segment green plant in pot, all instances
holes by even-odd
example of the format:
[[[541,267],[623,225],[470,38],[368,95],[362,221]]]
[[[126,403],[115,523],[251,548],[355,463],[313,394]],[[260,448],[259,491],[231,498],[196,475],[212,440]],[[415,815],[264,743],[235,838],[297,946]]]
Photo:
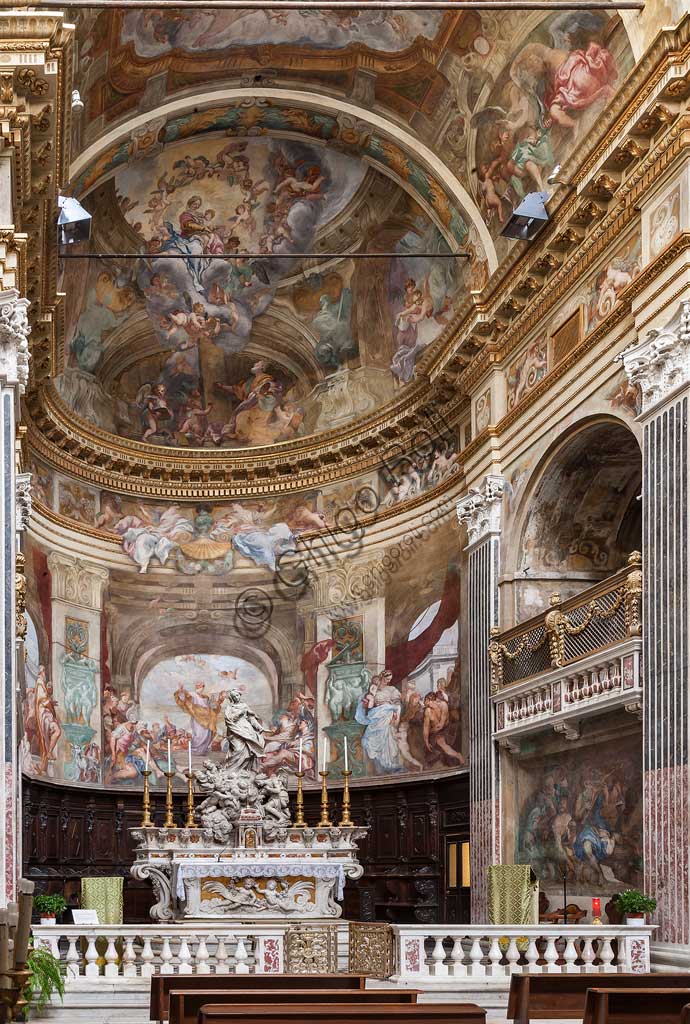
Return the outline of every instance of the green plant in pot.
[[[624,915],[626,923],[636,923],[645,922],[647,913],[652,913],[657,907],[657,900],[645,895],[638,889],[627,889],[617,895],[615,899],[616,907],[620,913]]]
[[[27,960],[27,966],[32,972],[27,984],[24,995],[28,1005],[25,1012],[28,1016],[32,1010],[36,1010],[40,1014],[51,1000],[53,994],[57,994],[63,1000],[65,988],[65,966],[43,945],[30,945]]]
[[[56,918],[63,913],[66,908],[66,902],[64,898],[61,894],[40,894],[34,897],[34,907],[40,913],[41,923],[55,923]]]

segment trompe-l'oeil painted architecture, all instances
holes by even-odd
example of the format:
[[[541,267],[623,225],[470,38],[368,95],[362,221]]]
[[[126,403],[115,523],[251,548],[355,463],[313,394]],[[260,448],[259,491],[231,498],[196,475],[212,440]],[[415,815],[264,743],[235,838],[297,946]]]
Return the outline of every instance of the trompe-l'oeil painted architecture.
[[[690,966],[688,714],[688,405],[690,387],[690,19],[682,0],[648,0],[643,9],[307,10],[149,7],[17,8],[1,0],[0,41],[0,447],[3,462],[0,626],[3,642],[0,813],[5,902],[23,873],[43,891],[76,896],[81,876],[129,876],[145,786],[161,818],[169,774],[176,807],[187,799],[189,773],[212,772],[228,758],[227,699],[236,691],[264,730],[254,769],[279,793],[299,786],[316,823],[325,771],[333,800],[340,802],[345,769],[353,816],[366,833],[344,899],[347,919],[407,926],[487,924],[490,865],[529,864],[539,882],[543,916],[572,901],[583,910],[583,928],[623,889],[639,888],[658,901],[650,949],[656,964]],[[531,241],[515,241],[501,232],[515,209],[531,193],[544,193],[548,220]],[[59,245],[57,196],[73,196],[91,217],[89,240]],[[154,896],[146,877],[125,885],[125,922],[146,921]]]

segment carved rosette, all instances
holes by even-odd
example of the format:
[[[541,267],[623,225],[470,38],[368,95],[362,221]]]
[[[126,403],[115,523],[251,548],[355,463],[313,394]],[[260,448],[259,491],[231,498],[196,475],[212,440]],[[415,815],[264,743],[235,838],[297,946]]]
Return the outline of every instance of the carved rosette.
[[[690,383],[690,301],[684,301],[672,321],[663,329],[649,331],[644,340],[629,346],[622,352],[621,357],[625,371],[631,384],[639,386],[642,400],[642,413],[647,413],[679,388]]]
[[[9,385],[18,385],[20,395],[24,393],[28,381],[30,356],[28,338],[31,329],[28,322],[27,311],[30,304],[28,299],[21,298],[16,288],[0,292],[0,380]]]
[[[459,523],[467,528],[469,548],[494,534],[500,533],[501,526],[502,502],[505,486],[504,478],[496,475],[487,475],[479,487],[470,489],[466,497],[458,501],[456,508]]]

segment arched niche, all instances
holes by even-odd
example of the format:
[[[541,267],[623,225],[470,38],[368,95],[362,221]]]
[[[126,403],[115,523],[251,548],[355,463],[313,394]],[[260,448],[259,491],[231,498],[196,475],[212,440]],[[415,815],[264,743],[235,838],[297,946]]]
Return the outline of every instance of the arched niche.
[[[639,500],[642,472],[641,452],[636,437],[623,422],[609,418],[598,418],[580,424],[562,436],[547,452],[534,473],[512,532],[518,546],[513,555],[515,600],[514,604],[515,620],[520,621],[543,610],[547,606],[550,594],[557,590],[565,599],[613,573],[624,565],[630,552],[641,547],[641,506]]]

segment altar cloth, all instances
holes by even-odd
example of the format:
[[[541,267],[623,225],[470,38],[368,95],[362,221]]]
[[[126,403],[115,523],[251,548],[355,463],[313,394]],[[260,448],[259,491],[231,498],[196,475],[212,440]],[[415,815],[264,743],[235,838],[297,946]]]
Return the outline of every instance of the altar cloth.
[[[281,859],[274,858],[265,860],[253,860],[247,863],[227,862],[220,861],[194,862],[174,860],[173,867],[176,877],[176,894],[179,900],[186,900],[184,881],[188,879],[214,876],[221,877],[274,877],[304,876],[327,881],[335,879],[337,884],[336,899],[342,900],[344,894],[345,872],[343,865],[326,861],[320,862],[309,859]]]

